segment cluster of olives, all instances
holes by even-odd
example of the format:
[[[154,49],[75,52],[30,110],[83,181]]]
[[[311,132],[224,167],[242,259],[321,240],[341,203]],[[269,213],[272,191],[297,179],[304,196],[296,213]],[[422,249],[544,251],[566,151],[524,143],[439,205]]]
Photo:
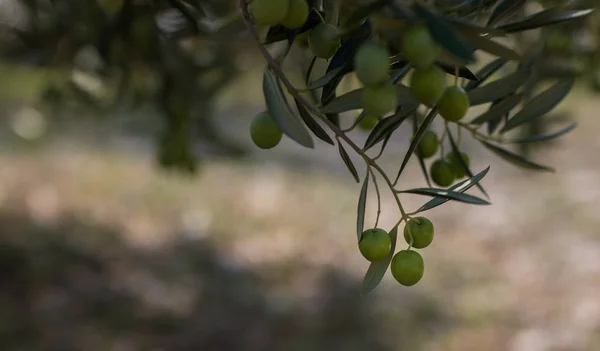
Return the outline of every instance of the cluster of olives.
[[[271,0],[253,0],[249,7],[250,13],[255,23],[262,25],[266,25],[270,26],[280,24],[288,28],[293,29],[299,28],[304,25],[308,18],[309,14],[309,6],[306,0],[279,0],[275,1]]]
[[[433,182],[439,186],[443,187],[447,187],[453,184],[453,182],[466,176],[465,168],[454,152],[449,152],[433,162],[430,167],[430,175]],[[437,134],[431,130],[427,130],[423,136],[417,148],[416,152],[423,158],[429,158],[437,154],[440,142],[439,142]],[[465,165],[469,167],[470,160],[467,154],[463,152],[459,152]]]
[[[404,228],[404,238],[409,245],[408,249],[399,251],[393,256],[390,266],[391,272],[394,278],[401,284],[405,286],[411,286],[420,281],[424,274],[424,261],[421,255],[411,248],[422,249],[427,247],[432,243],[434,235],[434,227],[431,221],[424,217],[414,217],[407,222]],[[391,247],[391,237],[384,229],[375,228],[364,231],[359,242],[359,249],[362,255],[369,261],[374,262],[385,259],[390,255]]]

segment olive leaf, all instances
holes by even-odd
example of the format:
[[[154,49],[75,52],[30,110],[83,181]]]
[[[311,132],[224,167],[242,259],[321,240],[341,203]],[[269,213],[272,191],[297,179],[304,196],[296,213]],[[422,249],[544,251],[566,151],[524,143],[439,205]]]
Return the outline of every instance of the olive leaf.
[[[360,241],[362,234],[364,230],[364,224],[366,205],[370,173],[368,169],[367,169],[360,192],[357,210],[357,237],[358,241]]]
[[[465,90],[468,91],[472,90],[478,87],[486,81],[490,77],[505,65],[508,61],[504,58],[501,57],[492,61],[485,66],[477,72],[475,74],[479,80],[473,81],[468,82],[466,86],[465,85]]]
[[[574,79],[571,78],[557,83],[532,99],[518,112],[510,119],[507,122],[499,133],[503,133],[529,122],[549,112],[563,100],[573,87]]]
[[[476,175],[470,178],[460,182],[447,189],[454,192],[463,193],[479,183],[482,179],[486,176],[490,169],[489,165],[488,167]],[[426,211],[432,209],[450,201],[448,198],[440,197],[435,197],[429,201],[419,208],[416,212],[418,213]]]
[[[470,122],[468,124],[473,124],[480,125],[496,119],[502,116],[507,114],[515,108],[523,99],[523,94],[515,94],[507,97],[494,104],[485,112]]]
[[[405,193],[428,196],[445,198],[446,199],[476,205],[491,205],[488,201],[482,199],[474,196],[458,192],[453,191],[448,189],[430,188],[418,188],[414,189],[406,190],[396,192],[401,193]]]
[[[291,109],[274,73],[269,70],[264,72],[263,81],[263,90],[265,99],[269,113],[273,116],[280,129],[288,136],[299,144],[308,148],[314,148],[314,143],[310,135],[303,125],[299,118],[293,114]]]
[[[318,123],[307,110],[305,106],[296,99],[295,101],[299,114],[301,118],[304,122],[307,127],[313,132],[313,134],[323,141],[331,145],[334,145],[334,143],[327,133]]]
[[[416,155],[418,159],[420,168],[423,174],[425,179],[428,186],[428,187],[432,187],[432,186],[425,162],[424,158],[418,153],[420,152],[416,152]],[[418,127],[419,120],[418,115],[419,114],[415,113],[413,115],[413,124],[412,122],[413,130],[413,135],[415,135],[417,131]]]
[[[357,183],[361,181],[360,180],[357,170],[348,154],[345,150],[341,142],[339,140],[338,142],[338,147],[341,158],[352,175]]]
[[[522,156],[498,146],[490,143],[484,140],[479,140],[486,148],[508,162],[516,166],[527,169],[538,170],[543,171],[554,172],[553,168],[533,162]]]
[[[398,224],[389,232],[391,239],[391,246],[390,251],[384,259],[377,261],[372,262],[369,267],[363,279],[361,287],[361,291],[362,295],[366,295],[375,289],[379,285],[388,269],[394,255],[396,247],[397,240]]]
[[[394,115],[381,119],[375,127],[371,132],[368,137],[363,148],[365,151],[369,149],[381,141],[390,136],[408,117],[412,113],[417,109],[418,105],[414,104],[415,105],[404,108],[400,108]]]
[[[558,7],[554,7],[534,14],[518,21],[496,26],[496,28],[506,33],[510,33],[534,29],[580,18],[587,16],[594,12],[594,9],[584,9],[580,10],[564,11]]]
[[[568,126],[562,129],[552,133],[537,135],[528,136],[520,138],[504,141],[504,143],[520,144],[537,142],[548,141],[568,133],[577,127],[577,123],[573,123]]]
[[[499,79],[488,84],[469,91],[469,100],[472,106],[478,105],[495,101],[512,94],[524,84],[530,78],[531,70],[527,69],[525,70],[520,70]]]
[[[460,154],[460,151],[455,141],[453,136],[448,127],[446,127],[446,131],[451,145],[452,150],[465,173],[471,178],[474,176],[467,164],[465,162]],[[480,183],[476,183],[476,184],[478,188],[485,196],[489,198],[489,196],[483,187]]]
[[[522,10],[525,4],[526,0],[501,0],[497,5],[488,20],[487,25],[489,26],[497,23],[516,14]]]
[[[410,159],[412,155],[416,149],[426,131],[427,131],[438,113],[438,109],[433,108],[428,115],[424,120],[420,126],[415,134],[407,152],[406,153],[400,168],[396,177],[394,183],[398,183],[397,182]]]

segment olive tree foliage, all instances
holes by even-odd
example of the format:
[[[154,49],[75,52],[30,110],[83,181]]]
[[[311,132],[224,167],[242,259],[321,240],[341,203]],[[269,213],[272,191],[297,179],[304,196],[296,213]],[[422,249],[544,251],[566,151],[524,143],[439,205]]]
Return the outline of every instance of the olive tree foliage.
[[[547,34],[559,27],[573,34],[573,28],[590,28],[587,24],[598,6],[596,1],[456,0],[413,1],[405,0],[342,1],[336,0],[307,1],[309,12],[299,27],[289,16],[300,16],[298,1],[238,0],[248,33],[256,42],[265,60],[263,87],[267,112],[283,134],[302,147],[313,148],[318,141],[339,149],[340,159],[360,186],[357,209],[357,241],[361,252],[371,263],[364,279],[363,290],[366,294],[375,288],[390,267],[394,278],[404,285],[413,285],[423,276],[423,260],[411,250],[429,245],[433,237],[433,226],[421,214],[453,200],[474,205],[490,205],[482,181],[491,168],[471,169],[468,155],[461,151],[461,140],[472,137],[483,148],[507,162],[532,171],[553,172],[553,168],[533,160],[518,152],[518,146],[550,141],[574,129],[575,123],[567,123],[552,130],[537,134],[531,134],[531,126],[548,124],[547,116],[572,90],[577,72],[572,66],[552,71]],[[412,128],[412,137],[403,157],[393,169],[384,169],[379,161],[395,132],[408,123]],[[391,192],[400,215],[388,238],[379,234],[378,221],[382,210],[380,198],[383,191]],[[285,63],[293,45],[309,52],[304,73],[305,83],[295,83]],[[422,170],[425,186],[412,189],[403,189],[401,179],[413,158]],[[431,198],[420,207],[415,209],[405,208],[402,201],[403,194],[416,194]],[[339,83],[353,73],[364,86],[346,91]],[[256,143],[271,138],[270,148],[278,143],[278,135],[259,134],[254,128],[251,132]],[[403,223],[407,249],[396,252],[398,227]],[[351,132],[358,126],[372,124],[366,140],[358,139]],[[367,193],[374,190],[377,196],[377,209],[367,209]],[[365,223],[365,212],[377,210],[375,225]],[[478,106],[479,114],[464,118],[468,108]],[[443,126],[443,135],[437,136],[431,129],[433,124]],[[287,14],[272,3],[290,3]],[[284,43],[288,50],[271,50],[271,44]],[[358,117],[348,121],[348,111],[358,111]],[[425,159],[439,154],[429,169]],[[322,72],[315,68],[324,61],[326,69]],[[467,193],[477,187],[482,196]],[[446,75],[453,83],[446,87]],[[362,124],[368,118],[375,122]],[[416,242],[427,242],[419,247]]]
[[[194,140],[203,140],[216,151],[237,156],[244,151],[221,136],[211,120],[214,98],[235,76],[238,69],[233,58],[235,49],[227,40],[241,29],[239,16],[230,17],[238,13],[234,1],[218,0],[181,1],[177,0],[1,0],[3,12],[0,22],[0,54],[3,61],[42,67],[52,72],[44,100],[56,107],[77,102],[85,109],[96,108],[103,112],[109,112],[123,106],[135,108],[152,103],[164,118],[157,140],[157,159],[162,166],[185,172],[196,171],[198,153],[193,150]],[[90,89],[89,80],[102,89]]]

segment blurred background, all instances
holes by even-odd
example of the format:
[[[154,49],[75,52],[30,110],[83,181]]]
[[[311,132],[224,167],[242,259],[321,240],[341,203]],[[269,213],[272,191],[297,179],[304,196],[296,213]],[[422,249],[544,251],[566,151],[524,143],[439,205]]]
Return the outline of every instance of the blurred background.
[[[517,45],[541,41],[545,48],[542,75],[552,77],[567,73],[579,76],[575,92],[539,125],[531,125],[528,130],[550,129],[568,119],[578,121],[580,128],[560,139],[522,152],[557,169],[555,174],[525,172],[501,161],[468,138],[462,140],[475,171],[491,165],[491,172],[483,182],[494,205],[485,207],[450,204],[437,208],[428,215],[436,226],[436,241],[424,253],[426,271],[423,280],[411,289],[400,286],[388,275],[373,294],[360,296],[360,283],[368,266],[355,246],[355,218],[359,187],[347,172],[336,149],[320,142],[314,150],[305,150],[286,138],[275,150],[262,151],[252,145],[247,131],[252,117],[264,108],[261,84],[264,63],[239,20],[234,1],[162,1],[0,0],[0,351],[261,350],[509,350],[519,351],[600,350],[600,218],[596,207],[600,197],[600,112],[598,58],[599,16],[545,30],[528,32]],[[410,125],[397,132],[381,163],[395,173],[410,139]],[[392,198],[384,195],[381,226],[389,230],[398,218]],[[401,182],[403,188],[425,185],[417,163],[411,163]],[[426,199],[405,196],[405,207],[414,209]],[[375,199],[369,197],[367,223],[374,223]],[[302,62],[307,54],[297,47],[288,60]],[[368,134],[357,130],[351,136],[362,141]],[[290,64],[291,75],[301,71]]]

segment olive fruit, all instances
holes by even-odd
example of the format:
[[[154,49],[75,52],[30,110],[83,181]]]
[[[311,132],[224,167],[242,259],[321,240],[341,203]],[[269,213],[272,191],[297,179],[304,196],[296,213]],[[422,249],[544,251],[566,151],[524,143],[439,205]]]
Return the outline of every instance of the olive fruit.
[[[415,67],[426,67],[433,64],[438,54],[437,46],[428,29],[426,26],[418,25],[409,28],[404,34],[402,40],[402,51],[403,57]]]
[[[282,132],[272,116],[267,112],[261,112],[255,116],[251,123],[250,130],[251,139],[259,148],[266,149],[270,149],[278,145],[282,138]]]
[[[309,8],[308,3],[304,0],[289,0],[289,7],[286,15],[284,19],[279,23],[282,25],[290,29],[295,29],[299,28],[303,26],[307,20],[309,15]]]
[[[470,106],[470,103],[468,95],[462,87],[452,86],[445,90],[437,105],[439,113],[445,120],[453,122],[461,120],[466,114]]]
[[[407,243],[411,245],[411,236],[412,238],[412,247],[419,249],[425,248],[430,245],[433,240],[434,236],[434,227],[431,221],[424,217],[416,217],[409,220],[404,229],[404,237]]]
[[[428,66],[430,67],[416,68],[413,73],[410,80],[410,89],[414,97],[424,104],[430,107],[434,106],[442,96],[447,86],[446,76],[445,72],[435,66]]]
[[[312,29],[309,34],[309,46],[315,56],[326,59],[331,58],[336,52],[340,46],[339,31],[335,26],[329,24],[321,23]]]
[[[434,183],[442,187],[447,187],[451,185],[454,180],[454,176],[451,164],[447,160],[443,159],[439,159],[434,161],[430,168],[430,175]]]
[[[395,254],[392,259],[390,267],[393,277],[401,284],[405,286],[410,286],[414,285],[420,281],[424,274],[424,262],[422,256],[417,252],[410,250],[402,250]]]
[[[466,174],[465,170],[463,166],[458,158],[454,152],[449,152],[445,158],[450,165],[455,179],[459,179],[463,178]],[[470,160],[467,154],[463,152],[460,152],[461,157],[467,167],[469,168]]]
[[[289,0],[253,0],[249,7],[249,11],[255,23],[261,25],[275,25],[283,21],[287,14],[290,3]]]
[[[388,50],[385,47],[369,42],[360,46],[354,57],[354,66],[355,72],[360,81],[365,85],[371,85],[383,82],[388,76],[390,63]]]
[[[379,122],[379,118],[375,116],[368,114],[366,114],[359,122],[358,124],[359,128],[364,129],[362,130],[368,131],[372,130],[378,123]]]
[[[359,249],[362,255],[369,261],[376,261],[385,258],[389,253],[391,249],[391,237],[384,229],[375,228],[364,231],[359,242]]]
[[[366,86],[363,91],[362,98],[362,104],[366,112],[374,116],[380,117],[396,109],[398,98],[396,87],[390,83],[385,83],[381,85]]]
[[[420,156],[424,158],[428,158],[436,154],[438,149],[439,143],[438,138],[436,133],[430,130],[427,130],[422,137],[422,138],[417,147],[417,152]]]

